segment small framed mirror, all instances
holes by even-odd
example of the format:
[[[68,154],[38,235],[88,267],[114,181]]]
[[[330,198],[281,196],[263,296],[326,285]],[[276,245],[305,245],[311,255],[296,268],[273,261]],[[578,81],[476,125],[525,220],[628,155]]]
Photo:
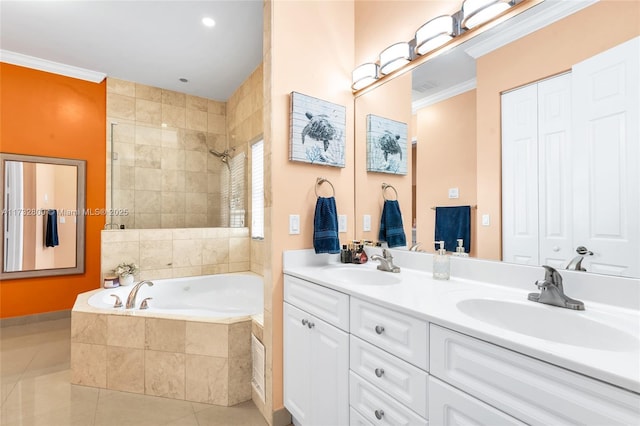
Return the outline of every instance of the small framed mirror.
[[[1,233],[2,241],[0,252],[2,263],[0,273],[0,279],[10,279],[79,274],[84,273],[85,266],[86,162],[82,160],[0,153],[0,186],[3,192],[2,205],[3,224]]]

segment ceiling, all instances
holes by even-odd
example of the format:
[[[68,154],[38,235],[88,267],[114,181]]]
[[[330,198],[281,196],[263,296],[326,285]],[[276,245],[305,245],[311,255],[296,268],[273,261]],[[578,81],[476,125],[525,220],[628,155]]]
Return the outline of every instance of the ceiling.
[[[94,0],[74,1],[15,1],[1,0],[0,5],[0,49],[33,57],[103,73],[111,77],[225,102],[262,61],[263,19],[263,0],[207,1],[99,1]],[[213,18],[217,24],[211,28],[205,27],[200,20],[206,16]],[[181,78],[189,79],[187,83],[181,82]]]

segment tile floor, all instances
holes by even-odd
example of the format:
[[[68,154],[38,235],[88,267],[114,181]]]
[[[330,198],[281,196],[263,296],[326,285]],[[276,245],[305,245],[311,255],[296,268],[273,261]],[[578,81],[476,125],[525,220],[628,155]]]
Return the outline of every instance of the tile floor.
[[[50,426],[129,425],[142,426],[146,425],[159,426],[266,426],[267,424],[254,404],[250,401],[231,407],[223,407],[81,386],[70,384],[70,318],[0,328],[0,392],[1,410],[0,425],[5,426],[20,426],[37,425]]]

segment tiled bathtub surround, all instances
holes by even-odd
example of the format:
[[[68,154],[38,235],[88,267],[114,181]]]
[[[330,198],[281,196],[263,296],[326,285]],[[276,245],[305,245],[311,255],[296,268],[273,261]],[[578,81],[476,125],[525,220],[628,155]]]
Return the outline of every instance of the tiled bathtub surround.
[[[121,262],[134,262],[140,266],[140,272],[136,278],[137,280],[170,278],[246,271],[250,269],[251,246],[248,228],[190,228],[180,229],[103,230],[101,236],[101,274],[108,274]]]
[[[71,382],[75,384],[217,405],[230,406],[252,399],[250,339],[252,323],[250,318],[226,321],[219,323],[145,317],[131,315],[78,312],[73,309],[71,327]]]

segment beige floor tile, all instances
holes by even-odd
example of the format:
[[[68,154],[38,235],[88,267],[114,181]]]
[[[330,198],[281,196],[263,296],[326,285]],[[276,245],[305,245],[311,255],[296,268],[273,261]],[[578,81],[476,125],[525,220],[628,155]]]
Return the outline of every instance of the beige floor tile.
[[[215,426],[266,426],[267,423],[258,411],[252,401],[250,401],[231,407],[223,407],[213,406],[210,408],[196,413],[196,417],[200,425]]]

